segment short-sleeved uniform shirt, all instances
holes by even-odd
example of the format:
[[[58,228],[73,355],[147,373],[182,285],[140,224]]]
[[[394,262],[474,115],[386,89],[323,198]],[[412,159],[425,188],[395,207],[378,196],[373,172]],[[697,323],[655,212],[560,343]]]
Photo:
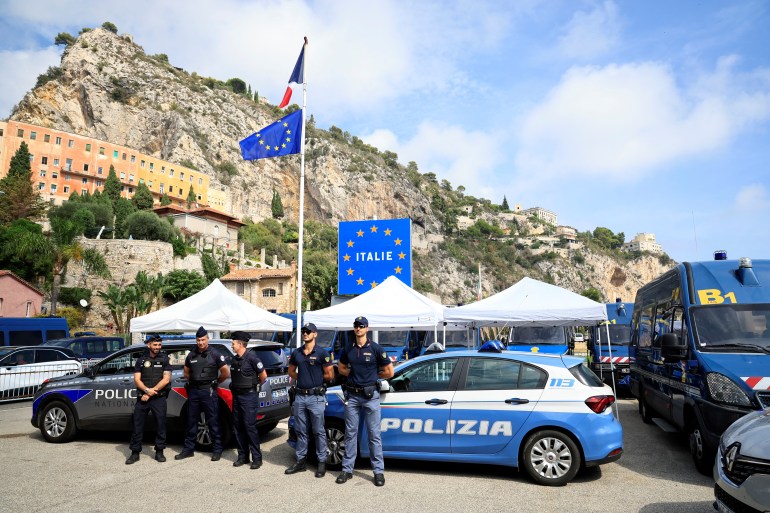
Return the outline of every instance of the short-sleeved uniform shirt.
[[[310,353],[306,355],[303,348],[297,348],[291,353],[289,361],[290,365],[297,367],[298,379],[297,385],[299,388],[306,389],[316,388],[322,386],[324,381],[323,376],[324,372],[324,368],[331,366],[332,362],[329,353],[324,349],[314,345],[313,349]]]
[[[368,339],[360,349],[355,342],[344,350],[340,357],[340,363],[344,364],[350,367],[350,372],[346,383],[356,386],[368,386],[373,384],[377,381],[379,368],[386,366],[391,363],[385,350],[379,345]]]
[[[153,370],[152,374],[156,375],[159,377],[158,381],[147,383],[144,378],[142,380],[146,386],[151,387],[155,386],[162,378],[163,372],[172,372],[172,368],[167,354],[162,351],[154,358],[151,357],[149,349],[146,349],[144,353],[136,360],[134,371],[143,375],[143,370]]]
[[[202,352],[196,347],[188,353],[184,365],[190,369],[191,373],[190,377],[191,381],[195,381],[199,379],[194,374],[194,364],[193,360],[200,358],[206,359],[206,367],[213,371],[213,376],[209,379],[213,380],[218,378],[218,369],[219,369],[227,364],[224,356],[210,346],[206,350]]]
[[[252,351],[249,350],[244,353],[243,357],[240,357],[236,354],[233,358],[233,362],[231,365],[231,388],[238,388],[239,378],[235,373],[240,372],[243,377],[248,378],[254,378],[253,384],[255,385],[259,382],[256,378],[261,374],[264,369],[264,365],[257,355]]]

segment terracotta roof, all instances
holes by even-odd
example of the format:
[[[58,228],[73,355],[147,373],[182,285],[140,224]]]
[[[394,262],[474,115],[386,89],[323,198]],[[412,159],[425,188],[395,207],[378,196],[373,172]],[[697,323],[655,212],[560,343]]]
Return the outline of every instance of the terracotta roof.
[[[9,276],[15,279],[29,288],[33,291],[40,295],[41,297],[45,294],[36,287],[11,271],[7,270],[0,270],[0,277],[5,276]]]
[[[296,271],[292,266],[287,268],[277,269],[237,269],[224,276],[220,277],[220,281],[234,281],[259,280],[265,278],[293,277]]]

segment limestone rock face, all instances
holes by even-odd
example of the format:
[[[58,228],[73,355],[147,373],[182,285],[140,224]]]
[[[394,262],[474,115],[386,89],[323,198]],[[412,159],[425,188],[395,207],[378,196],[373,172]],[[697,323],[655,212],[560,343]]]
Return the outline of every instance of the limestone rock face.
[[[81,34],[65,51],[61,61],[62,76],[28,92],[10,117],[17,120],[113,142],[169,161],[195,167],[210,177],[210,188],[225,191],[227,211],[237,217],[257,221],[271,217],[271,201],[275,190],[281,196],[286,220],[298,220],[300,157],[294,156],[250,162],[242,161],[238,141],[285,114],[261,99],[257,102],[217,85],[217,81],[175,68],[161,56],[150,56],[128,36],[120,36],[99,28]],[[422,264],[415,266],[415,277],[428,286],[439,301],[448,304],[475,300],[478,277],[470,263],[463,264],[442,249],[443,233],[440,212],[434,210],[436,189],[410,178],[405,168],[385,162],[381,154],[364,150],[355,137],[335,138],[309,124],[306,140],[305,219],[331,224],[346,220],[412,218],[413,240],[418,241]],[[631,302],[638,287],[666,270],[654,256],[626,261],[577,249],[583,263],[564,257],[542,261],[526,269],[511,261],[506,283],[491,283],[482,272],[482,290],[485,297],[527,275],[579,292],[589,287],[598,288],[608,302],[618,297]],[[140,241],[97,241],[105,253],[113,275],[112,284],[127,284],[141,268],[166,273],[176,268],[200,269],[200,262],[175,262],[170,245]],[[82,272],[72,263],[68,277],[70,286],[79,282]],[[94,317],[109,319],[109,314],[95,301],[92,311]],[[106,290],[107,282],[86,278],[89,288]],[[521,224],[533,234],[537,227]],[[234,165],[235,175],[225,169]]]

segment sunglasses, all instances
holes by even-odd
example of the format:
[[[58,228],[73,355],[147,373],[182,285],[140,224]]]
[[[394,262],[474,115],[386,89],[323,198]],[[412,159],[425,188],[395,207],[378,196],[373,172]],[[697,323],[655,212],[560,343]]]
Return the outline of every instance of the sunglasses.
[[[303,330],[302,332],[301,330],[302,335],[308,335],[314,332],[310,331],[307,331]]]
[[[366,328],[369,326],[363,325],[354,325],[354,329]]]

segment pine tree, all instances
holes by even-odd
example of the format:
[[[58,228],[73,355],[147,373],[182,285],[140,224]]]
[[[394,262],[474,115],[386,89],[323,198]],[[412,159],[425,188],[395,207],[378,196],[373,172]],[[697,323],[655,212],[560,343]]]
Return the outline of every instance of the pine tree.
[[[10,160],[8,174],[0,180],[0,192],[2,196],[0,203],[0,224],[7,224],[19,219],[32,219],[40,217],[45,211],[46,205],[37,191],[33,188],[31,180],[31,165],[30,161],[31,155],[27,145],[23,140],[19,148]]]
[[[168,194],[164,193],[161,197],[160,201],[160,205],[163,206],[172,204],[172,201]]]
[[[191,184],[189,192],[187,196],[187,205],[188,209],[191,208],[191,205],[197,202],[197,197],[194,191],[194,189],[192,185]]]
[[[510,210],[509,207],[505,194],[502,202],[501,209],[504,211],[506,211]]]
[[[121,196],[122,185],[117,176],[113,165],[110,165],[109,174],[105,182],[103,190],[103,194],[107,196],[114,208]]]
[[[131,201],[136,206],[138,210],[151,210],[154,204],[154,199],[151,192],[145,183],[141,182],[137,187],[134,195]]]
[[[271,206],[272,211],[272,215],[274,219],[281,219],[284,215],[284,211],[281,198],[279,194],[274,190]]]

